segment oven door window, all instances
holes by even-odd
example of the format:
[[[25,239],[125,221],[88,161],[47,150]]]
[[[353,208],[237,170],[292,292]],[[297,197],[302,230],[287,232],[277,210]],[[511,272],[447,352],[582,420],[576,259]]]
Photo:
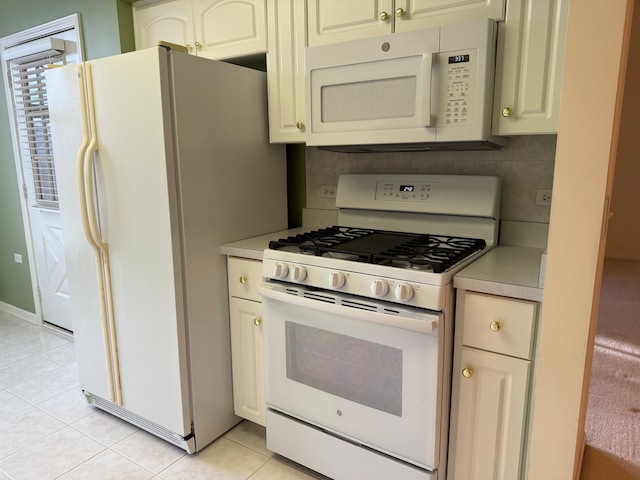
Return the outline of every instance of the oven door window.
[[[403,353],[402,349],[388,346],[354,337],[291,322],[286,322],[286,365],[287,377],[292,380],[356,403],[397,416],[402,416],[402,387]]]

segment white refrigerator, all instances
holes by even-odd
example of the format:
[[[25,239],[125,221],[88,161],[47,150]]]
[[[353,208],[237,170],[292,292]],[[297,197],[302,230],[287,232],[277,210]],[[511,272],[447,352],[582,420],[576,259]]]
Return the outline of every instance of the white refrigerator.
[[[163,46],[50,70],[46,76],[73,326],[80,385],[89,402],[191,452],[198,451],[240,421],[233,413],[228,304],[225,257],[218,251],[223,243],[287,228],[285,147],[268,143],[265,73],[180,53]]]

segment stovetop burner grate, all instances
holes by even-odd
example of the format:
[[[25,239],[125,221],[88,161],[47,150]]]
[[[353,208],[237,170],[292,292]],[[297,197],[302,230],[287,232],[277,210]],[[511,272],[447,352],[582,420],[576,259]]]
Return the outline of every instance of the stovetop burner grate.
[[[483,239],[437,235],[408,233],[348,227],[333,226],[273,241],[269,245],[270,249],[283,250],[311,255],[342,259],[360,262],[431,271],[441,273],[470,255],[485,248],[486,244]]]

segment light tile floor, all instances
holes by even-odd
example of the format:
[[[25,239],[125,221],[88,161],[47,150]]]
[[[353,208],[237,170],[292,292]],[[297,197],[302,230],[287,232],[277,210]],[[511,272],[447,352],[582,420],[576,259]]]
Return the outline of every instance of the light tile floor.
[[[178,480],[214,479],[219,480],[304,480],[325,478],[270,452],[266,447],[264,427],[244,421],[197,454],[187,455],[184,451],[86,403],[78,384],[72,337],[21,320],[0,310],[0,480],[47,480],[51,479],[72,480],[100,479],[139,480],[149,479]]]

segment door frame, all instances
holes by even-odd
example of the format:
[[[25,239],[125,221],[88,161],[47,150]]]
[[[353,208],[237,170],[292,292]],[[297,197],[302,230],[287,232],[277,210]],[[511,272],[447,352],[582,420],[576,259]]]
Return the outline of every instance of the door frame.
[[[570,6],[553,187],[554,192],[549,229],[547,266],[537,345],[527,462],[525,479],[550,478],[579,479],[584,443],[584,429],[593,349],[598,310],[613,178],[618,145],[629,44],[632,29],[640,28],[639,14],[633,15],[635,0],[616,0],[612,2],[574,2]]]
[[[11,138],[18,186],[20,194],[20,201],[23,224],[26,241],[26,246],[32,289],[32,293],[34,300],[35,314],[21,309],[12,309],[11,313],[26,321],[39,325],[43,325],[43,310],[39,290],[39,283],[35,260],[35,255],[28,201],[25,191],[25,176],[23,170],[23,164],[20,154],[20,148],[17,142],[17,134],[15,121],[10,117]],[[59,32],[71,29],[75,29],[77,51],[80,59],[84,59],[81,30],[80,14],[72,14],[4,37],[0,39],[0,52],[7,49],[38,38],[54,35]],[[11,117],[13,101],[9,88],[5,86],[5,92],[7,103],[8,113]],[[2,73],[6,76],[6,67],[2,61]]]

